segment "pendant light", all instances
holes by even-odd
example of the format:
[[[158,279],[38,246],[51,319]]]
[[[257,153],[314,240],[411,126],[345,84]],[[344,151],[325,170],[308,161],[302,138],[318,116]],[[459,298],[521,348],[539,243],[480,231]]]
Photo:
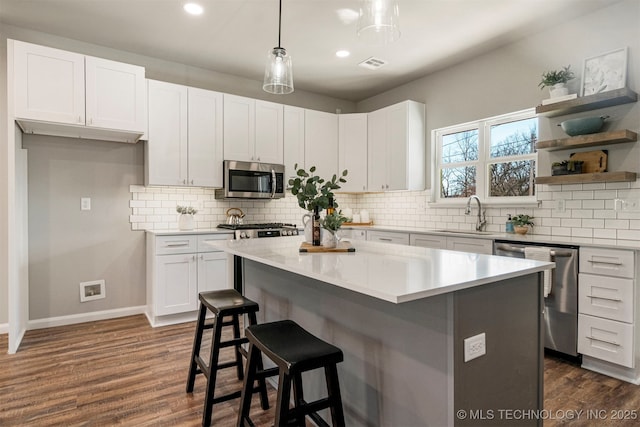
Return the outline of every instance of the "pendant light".
[[[276,94],[288,94],[294,92],[292,72],[292,64],[291,57],[281,45],[281,27],[282,5],[282,0],[279,0],[279,19],[278,42],[278,46],[273,48],[269,53],[264,76],[263,90],[269,93]]]
[[[377,44],[385,44],[390,43],[396,40],[400,37],[399,22],[399,10],[397,0],[362,0],[360,5],[358,26],[357,31],[358,36],[365,41]]]

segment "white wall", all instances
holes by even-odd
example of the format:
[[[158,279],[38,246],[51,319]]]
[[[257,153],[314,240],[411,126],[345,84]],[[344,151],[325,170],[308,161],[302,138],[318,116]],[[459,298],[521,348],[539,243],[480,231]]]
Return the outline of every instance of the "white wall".
[[[431,130],[533,107],[549,96],[547,90],[541,91],[538,87],[542,72],[571,64],[578,77],[570,83],[574,93],[578,91],[584,58],[627,46],[629,50],[627,86],[636,92],[640,91],[640,1],[626,0],[529,37],[358,103],[358,111],[370,111],[409,98],[426,104],[426,140],[430,146]],[[490,231],[503,231],[507,213],[525,213],[536,216],[535,234],[608,239],[640,239],[640,214],[613,211],[614,198],[640,199],[640,182],[630,183],[605,183],[562,185],[538,185],[535,190],[542,205],[538,208],[510,207],[490,208],[487,212]],[[429,192],[405,192],[357,196],[357,209],[369,209],[376,224],[437,228],[472,229],[476,218],[464,215],[460,207],[442,207],[426,204]],[[640,133],[640,102],[579,114],[574,116],[611,115],[609,129],[628,129]],[[640,173],[640,146],[637,142],[608,146],[610,171],[622,170]],[[566,137],[556,124],[571,117],[564,116],[551,119],[540,118],[540,140]],[[538,171],[539,176],[550,175],[550,163],[568,158],[570,151],[543,152],[539,152]],[[566,212],[560,212],[555,209],[557,199],[566,199]],[[574,151],[587,151],[595,148],[588,148]]]

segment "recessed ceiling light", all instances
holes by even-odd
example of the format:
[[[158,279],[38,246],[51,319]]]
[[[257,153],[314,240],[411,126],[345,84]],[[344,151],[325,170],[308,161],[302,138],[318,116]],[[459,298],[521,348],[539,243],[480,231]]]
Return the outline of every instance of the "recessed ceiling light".
[[[193,15],[201,15],[203,12],[203,7],[196,3],[185,3],[183,7],[186,12]]]
[[[349,56],[350,54],[350,52],[346,50],[339,50],[336,52],[336,56],[340,58],[345,58]]]

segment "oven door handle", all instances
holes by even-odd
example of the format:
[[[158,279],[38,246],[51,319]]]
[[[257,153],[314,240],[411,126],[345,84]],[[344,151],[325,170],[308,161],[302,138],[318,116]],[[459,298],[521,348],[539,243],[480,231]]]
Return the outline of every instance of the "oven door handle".
[[[526,248],[513,246],[506,244],[496,244],[496,250],[501,250],[506,252],[519,253],[524,253]],[[550,253],[551,257],[568,257],[572,256],[572,251],[555,250],[551,250]]]

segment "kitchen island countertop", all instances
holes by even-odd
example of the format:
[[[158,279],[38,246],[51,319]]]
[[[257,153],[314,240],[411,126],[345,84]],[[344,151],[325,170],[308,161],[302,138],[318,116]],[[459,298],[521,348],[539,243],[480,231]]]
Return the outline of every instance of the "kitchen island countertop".
[[[354,240],[355,253],[299,253],[302,237],[281,238],[219,241],[207,243],[229,253],[286,271],[318,280],[355,292],[393,303],[402,303],[443,294],[542,271],[553,267],[554,263],[451,251]]]

